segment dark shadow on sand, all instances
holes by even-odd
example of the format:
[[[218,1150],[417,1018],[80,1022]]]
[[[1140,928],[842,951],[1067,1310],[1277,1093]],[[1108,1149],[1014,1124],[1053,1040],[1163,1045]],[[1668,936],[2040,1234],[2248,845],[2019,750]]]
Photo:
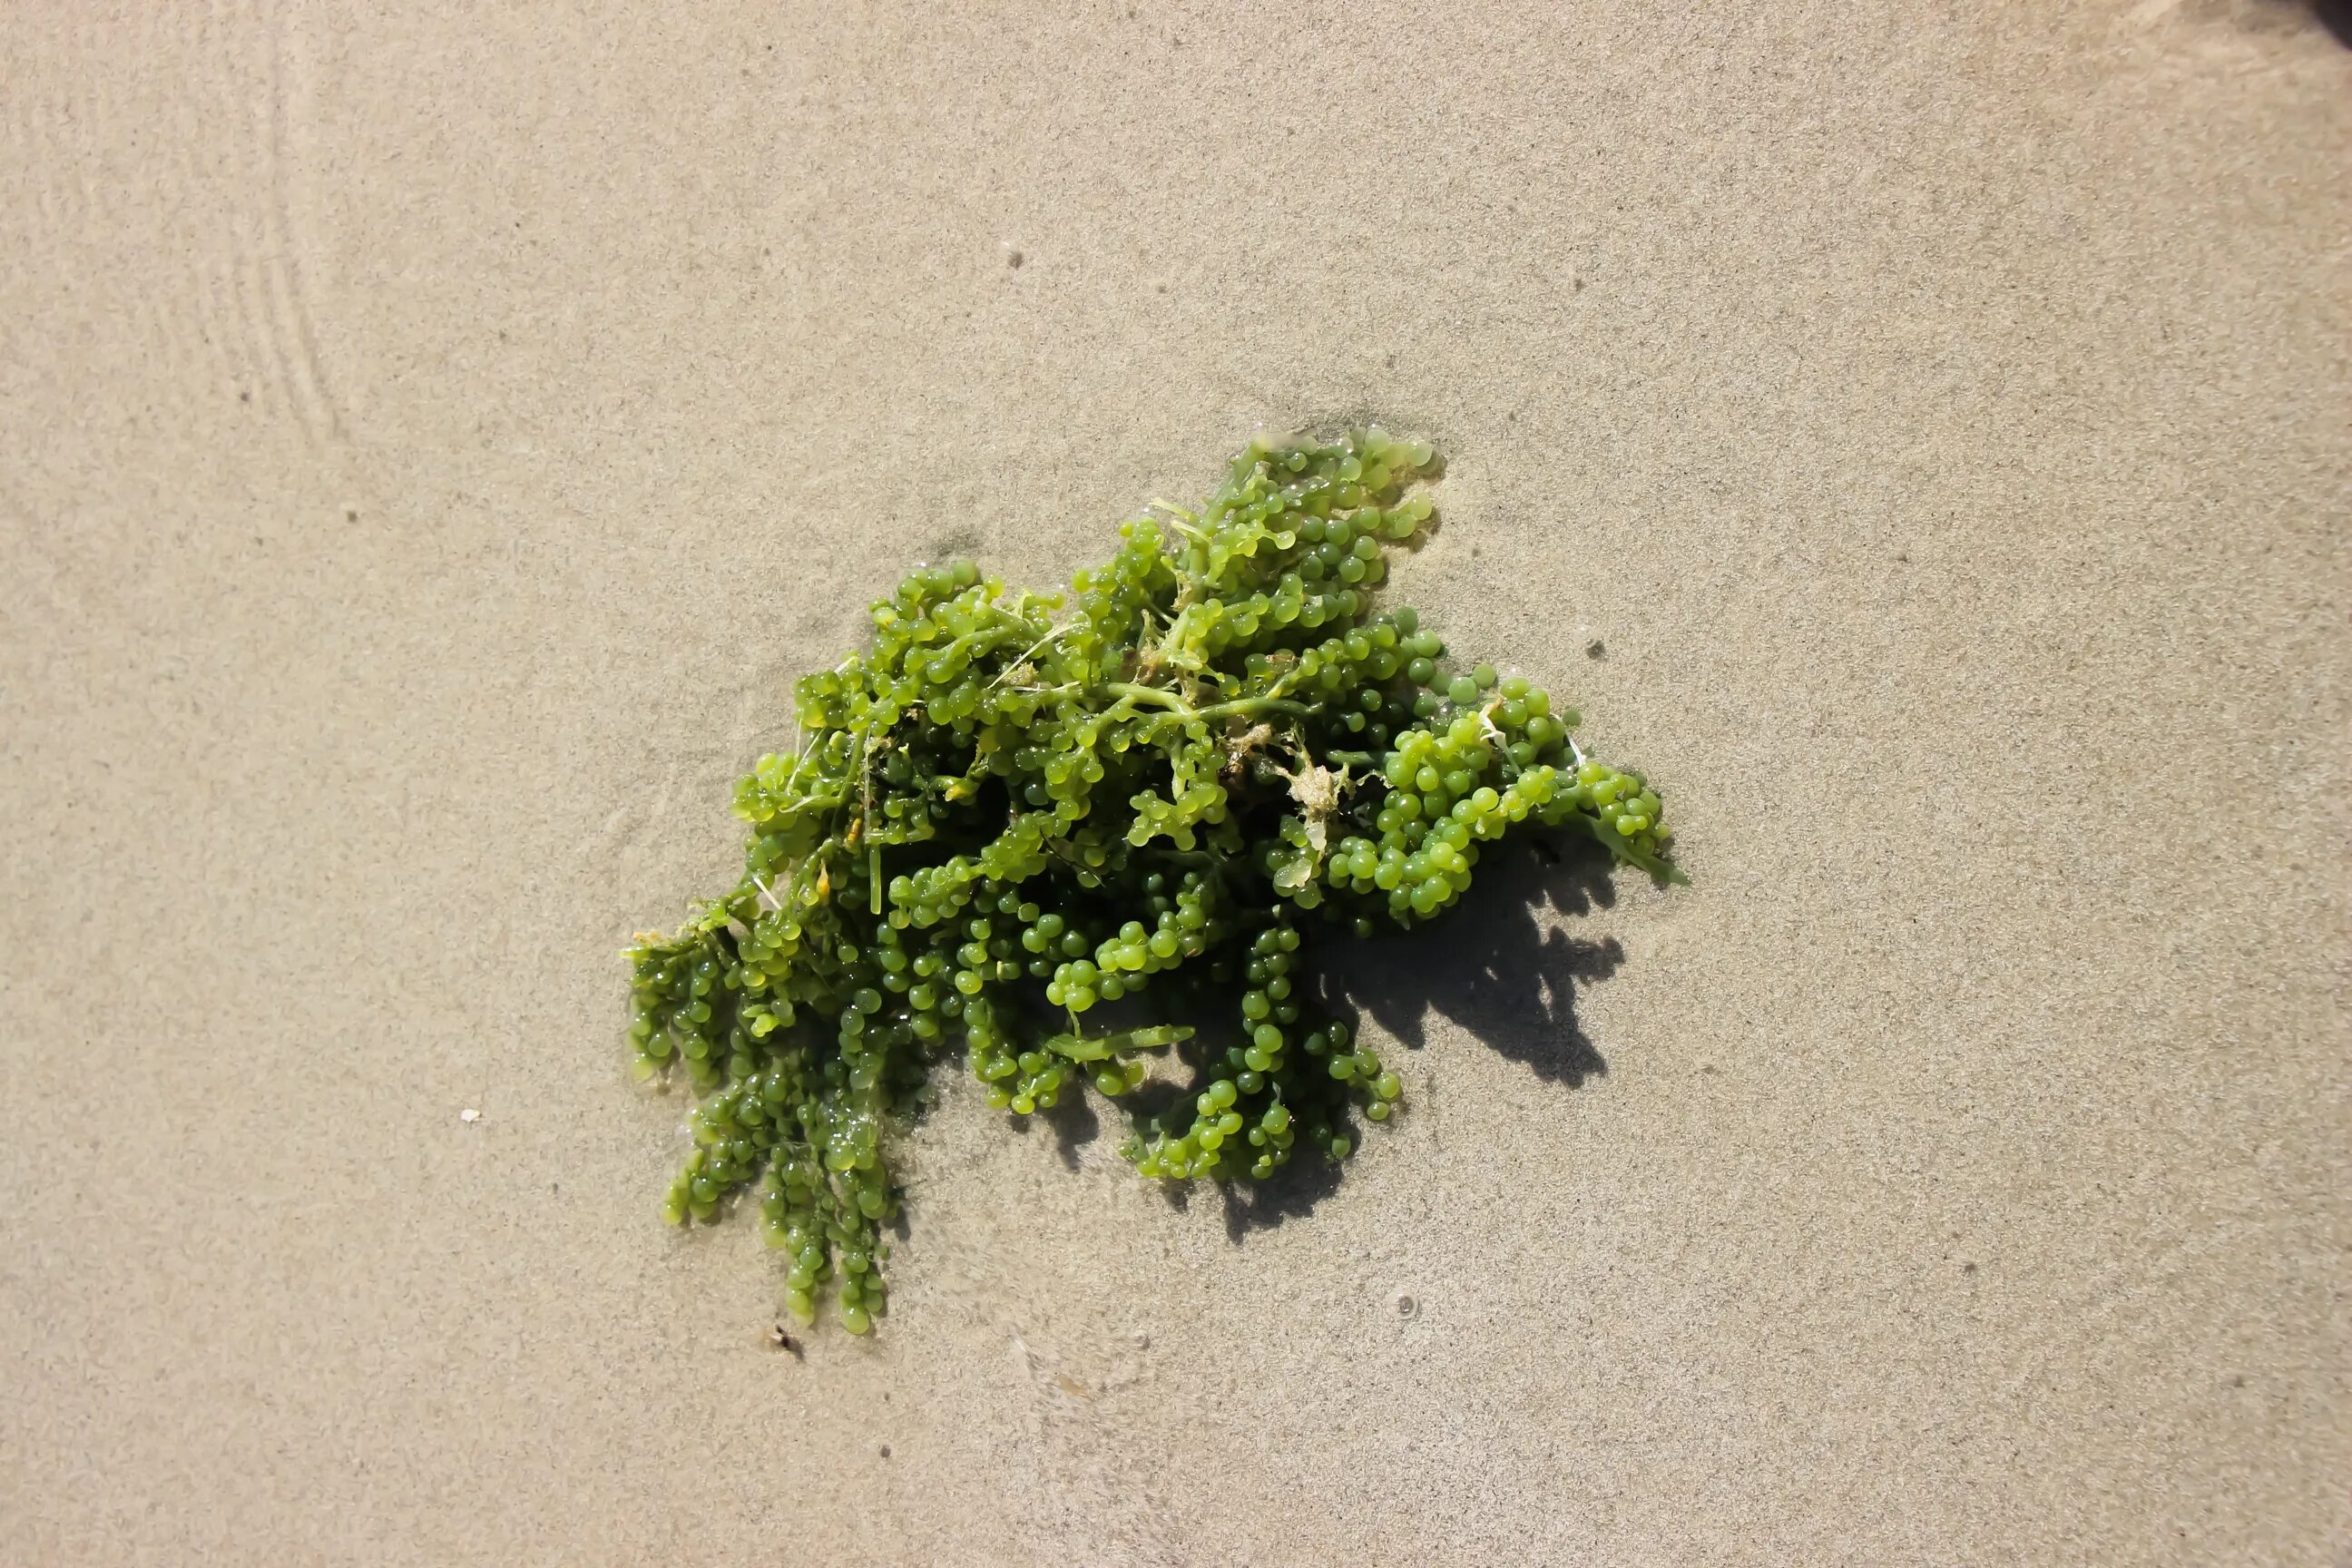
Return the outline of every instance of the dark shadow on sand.
[[[1414,1051],[1424,1047],[1428,1016],[1438,1014],[1496,1052],[1529,1067],[1539,1079],[1572,1089],[1608,1070],[1608,1064],[1576,1017],[1577,990],[1611,977],[1624,959],[1615,940],[1589,941],[1570,936],[1558,922],[1614,903],[1611,858],[1599,847],[1582,839],[1549,838],[1508,840],[1481,862],[1474,889],[1463,905],[1423,930],[1357,941],[1321,931],[1317,956],[1326,1011],[1359,1028],[1369,1023]],[[1344,1168],[1317,1158],[1302,1158],[1261,1183],[1223,1183],[1225,1225],[1234,1241],[1307,1213],[1340,1183]]]
[[[1580,837],[1517,835],[1487,850],[1465,903],[1427,927],[1360,940],[1311,917],[1299,922],[1316,995],[1315,1013],[1419,1051],[1426,1046],[1428,1019],[1433,1013],[1546,1081],[1573,1089],[1609,1067],[1576,1016],[1577,991],[1610,978],[1624,960],[1617,942],[1572,937],[1560,922],[1613,904],[1612,861],[1601,847]],[[1199,1089],[1203,1058],[1221,1055],[1229,1041],[1231,995],[1226,990],[1172,988],[1108,1006],[1100,1021],[1113,1026],[1155,1020],[1188,1024],[1198,1029],[1194,1045],[1181,1049],[1181,1080],[1162,1077],[1123,1099],[1113,1121],[1150,1120],[1191,1099]],[[1304,1154],[1265,1181],[1230,1180],[1217,1183],[1227,1232],[1237,1245],[1251,1233],[1306,1214],[1340,1184],[1345,1168],[1318,1155]],[[1053,1109],[1003,1119],[1018,1133],[1050,1130],[1059,1159],[1073,1172],[1080,1167],[1082,1150],[1108,1130],[1090,1092],[1070,1094]],[[1155,1184],[1172,1206],[1188,1209],[1194,1196],[1190,1183]],[[1352,1132],[1360,1145],[1380,1133],[1357,1116]]]

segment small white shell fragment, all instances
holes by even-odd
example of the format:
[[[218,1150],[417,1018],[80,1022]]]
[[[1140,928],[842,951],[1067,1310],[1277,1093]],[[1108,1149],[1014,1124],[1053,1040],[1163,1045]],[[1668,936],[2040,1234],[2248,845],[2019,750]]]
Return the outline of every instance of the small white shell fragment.
[[[477,1109],[468,1107],[460,1110],[459,1119],[463,1122],[471,1124],[479,1121],[482,1113]]]

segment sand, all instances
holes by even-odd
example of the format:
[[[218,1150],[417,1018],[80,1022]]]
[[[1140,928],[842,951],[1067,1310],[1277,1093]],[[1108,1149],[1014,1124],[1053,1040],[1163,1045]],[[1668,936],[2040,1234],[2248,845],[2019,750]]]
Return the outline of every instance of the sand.
[[[476,23],[224,0],[209,6],[18,6],[0,18],[0,406],[10,454],[0,481],[0,1557],[13,1563],[2327,1563],[2352,1553],[2347,1312],[2347,377],[2352,58],[2296,7],[2234,0],[2099,4],[1252,7],[520,7]],[[1201,492],[1247,432],[1357,414],[1443,446],[1444,529],[1398,578],[1435,625],[1581,702],[1591,742],[1666,788],[1695,887],[1526,876],[1438,954],[1374,963],[1412,1106],[1318,1201],[1245,1224],[1210,1192],[1171,1207],[1093,1137],[1008,1133],[962,1081],[908,1142],[913,1212],[885,1333],[771,1347],[777,1274],[749,1225],[684,1237],[657,1224],[682,1110],[625,1081],[621,942],[731,876],[730,778],[782,735],[789,679],[855,639],[864,604],[913,560],[966,549],[1016,581],[1064,578],[1148,497]]]

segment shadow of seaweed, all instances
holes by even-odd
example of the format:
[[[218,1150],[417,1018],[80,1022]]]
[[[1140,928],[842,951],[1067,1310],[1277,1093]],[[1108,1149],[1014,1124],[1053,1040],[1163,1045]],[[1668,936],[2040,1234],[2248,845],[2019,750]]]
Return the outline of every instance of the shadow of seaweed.
[[[1101,1134],[1102,1124],[1090,1094],[1081,1092],[1070,1094],[1051,1108],[1039,1110],[1032,1116],[1005,1115],[1003,1120],[1013,1131],[1027,1136],[1034,1122],[1043,1122],[1054,1134],[1057,1155],[1066,1169],[1075,1172],[1080,1168],[1080,1150]]]
[[[1392,1037],[1409,1050],[1423,1049],[1433,1013],[1543,1079],[1573,1089],[1609,1070],[1607,1062],[1576,1017],[1577,992],[1612,976],[1625,958],[1615,940],[1588,941],[1569,936],[1559,921],[1613,905],[1612,860],[1600,847],[1581,838],[1518,837],[1487,852],[1470,899],[1441,920],[1413,931],[1356,940],[1318,921],[1302,921],[1319,1014]],[[1201,1034],[1172,1058],[1176,1069],[1124,1098],[1115,1121],[1150,1120],[1192,1099],[1206,1079],[1206,1058],[1223,1052],[1229,1000],[1220,990],[1200,995],[1175,987],[1111,1022],[1170,1021],[1193,1024]],[[1264,1181],[1218,1182],[1224,1223],[1232,1241],[1305,1215],[1339,1186],[1345,1168],[1318,1157],[1301,1157]],[[1013,1131],[1028,1135],[1037,1122],[1051,1130],[1061,1162],[1076,1171],[1082,1150],[1106,1130],[1089,1094],[1076,1094],[1034,1116],[1005,1118]],[[1171,1206],[1187,1210],[1193,1195],[1187,1183],[1153,1184]],[[1359,1121],[1353,1132],[1360,1145],[1374,1131]]]
[[[1240,1246],[1251,1232],[1271,1228],[1289,1219],[1304,1216],[1339,1186],[1345,1167],[1320,1157],[1296,1159],[1262,1182],[1221,1182],[1223,1216],[1229,1241]]]
[[[1613,939],[1596,942],[1572,938],[1546,917],[1582,915],[1614,903],[1610,858],[1597,845],[1570,842],[1508,845],[1481,865],[1475,892],[1461,909],[1421,931],[1376,938],[1339,947],[1323,962],[1326,1006],[1354,1024],[1365,1017],[1413,1050],[1425,1045],[1425,1020],[1433,1010],[1498,1052],[1532,1068],[1540,1078],[1575,1087],[1608,1066],[1575,1017],[1575,989],[1610,978],[1624,959]]]
[[[1437,1013],[1503,1056],[1528,1065],[1540,1078],[1573,1088],[1607,1070],[1607,1063],[1575,1017],[1576,990],[1611,977],[1624,960],[1614,939],[1590,942],[1570,937],[1554,921],[1614,903],[1611,858],[1598,846],[1580,840],[1512,840],[1481,864],[1475,895],[1450,915],[1417,931],[1329,944],[1318,954],[1322,1001],[1326,1011],[1360,1029],[1367,1019],[1412,1050],[1424,1047],[1428,1016]],[[1232,1242],[1307,1214],[1339,1185],[1344,1168],[1318,1159],[1301,1159],[1263,1183],[1222,1183],[1224,1223]]]

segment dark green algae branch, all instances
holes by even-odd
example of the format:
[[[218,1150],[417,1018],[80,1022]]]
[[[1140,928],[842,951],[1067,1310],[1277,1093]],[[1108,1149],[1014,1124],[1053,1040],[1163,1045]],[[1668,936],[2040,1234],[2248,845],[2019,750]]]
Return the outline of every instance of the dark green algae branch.
[[[1376,607],[1391,546],[1412,542],[1429,521],[1433,450],[1373,428],[1328,442],[1252,443],[1204,505],[1121,523],[1118,552],[1059,594],[1013,593],[964,562],[918,571],[872,608],[873,647],[796,685],[797,746],[761,759],[734,796],[751,833],[742,880],[670,936],[644,935],[631,951],[637,1077],[684,1072],[698,1096],[692,1152],[667,1196],[668,1218],[709,1220],[756,1184],[769,1241],[786,1255],[785,1310],[805,1324],[830,1284],[845,1327],[864,1333],[886,1306],[884,1236],[901,1203],[887,1162],[894,1129],[925,1102],[929,1072],[960,1043],[992,1106],[1024,1116],[1090,1087],[1114,1100],[1181,1072],[1190,1081],[1171,1110],[1135,1117],[1121,1152],[1153,1179],[1264,1180],[1305,1149],[1339,1162],[1354,1151],[1356,1120],[1388,1121],[1402,1089],[1377,1053],[1313,1005],[1312,959],[1322,942],[1436,919],[1469,891],[1482,847],[1527,824],[1582,832],[1660,880],[1678,880],[1656,791],[1582,752],[1570,733],[1580,720],[1521,678],[1456,665],[1412,609]],[[1213,1039],[1163,1019],[1207,1005],[1232,1018]],[[1146,1020],[1088,1030],[1103,1006]]]

